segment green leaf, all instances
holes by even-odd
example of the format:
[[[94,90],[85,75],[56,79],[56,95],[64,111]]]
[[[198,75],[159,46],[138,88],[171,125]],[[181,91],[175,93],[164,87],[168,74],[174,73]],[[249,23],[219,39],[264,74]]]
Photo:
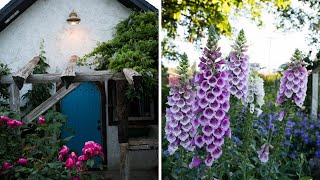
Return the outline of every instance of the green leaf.
[[[69,141],[74,137],[76,136],[70,136],[62,140],[65,142],[68,142]]]

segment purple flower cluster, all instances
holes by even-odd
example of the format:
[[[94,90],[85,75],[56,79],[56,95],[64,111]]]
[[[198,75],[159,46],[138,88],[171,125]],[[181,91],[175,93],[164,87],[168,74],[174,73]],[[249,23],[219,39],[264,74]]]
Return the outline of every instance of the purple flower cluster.
[[[304,113],[299,110],[294,118],[288,120],[285,133],[285,145],[290,148],[290,154],[293,155],[295,154],[299,155],[299,152],[308,152],[310,157],[311,156],[317,155],[316,150],[320,150],[320,119],[309,115]],[[313,147],[315,148],[310,148]]]
[[[284,70],[284,74],[281,79],[280,90],[278,91],[276,104],[277,103],[279,105],[283,103],[287,100],[288,100],[292,99],[295,103],[297,106],[302,107],[304,101],[306,96],[307,87],[307,83],[308,79],[307,80],[308,73],[306,68],[300,63],[292,63],[290,67],[285,71]]]
[[[166,137],[169,142],[168,150],[170,155],[171,155],[177,150],[179,145],[188,150],[193,151],[195,147],[192,143],[192,140],[196,133],[196,129],[192,126],[192,120],[194,117],[192,110],[192,106],[195,97],[195,93],[192,89],[192,87],[189,82],[182,82],[178,80],[175,84],[171,84],[170,94],[167,104],[171,107],[166,109],[166,122],[165,131]]]
[[[235,96],[239,99],[242,99],[246,97],[248,93],[249,70],[249,59],[248,55],[244,54],[247,50],[247,46],[245,44],[246,42],[243,30],[241,30],[236,40],[235,45],[231,46],[233,47],[233,51],[229,53],[229,60],[227,64],[229,69],[229,80],[230,84],[229,89],[230,93]]]
[[[220,48],[212,47],[211,49],[205,48],[204,51],[204,56],[200,58],[201,62],[199,63],[200,72],[195,75],[195,85],[197,86],[196,99],[193,105],[193,110],[196,115],[192,121],[193,127],[199,130],[199,133],[194,137],[195,145],[199,148],[204,148],[208,153],[206,158],[204,161],[207,166],[212,166],[214,160],[219,158],[222,153],[221,147],[224,142],[224,136],[231,137],[230,122],[227,113],[229,110],[230,106],[229,102],[230,94],[228,90],[228,74],[223,68],[225,65],[225,60],[220,59],[221,55]],[[193,167],[195,166],[191,165],[189,166]]]
[[[299,109],[295,114],[291,114],[288,118],[285,129],[285,135],[283,136],[284,148],[282,153],[293,158],[299,158],[301,153],[303,153],[307,156],[312,157],[317,156],[319,159],[320,157],[316,155],[318,150],[320,153],[320,113],[318,117],[317,117],[304,113]],[[254,121],[254,126],[261,134],[265,138],[267,138],[269,131],[274,134],[278,133],[278,129],[276,127],[280,126],[282,122],[278,120],[280,115],[276,110],[276,108],[272,103],[268,103],[268,109],[260,115],[258,119]]]

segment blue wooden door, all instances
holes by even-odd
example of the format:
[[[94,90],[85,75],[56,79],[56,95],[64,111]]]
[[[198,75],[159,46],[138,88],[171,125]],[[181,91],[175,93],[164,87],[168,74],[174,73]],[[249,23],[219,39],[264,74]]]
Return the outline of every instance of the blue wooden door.
[[[70,128],[75,132],[73,133],[66,131],[62,131],[62,138],[68,137],[72,135],[75,136],[66,144],[69,148],[77,152],[78,156],[82,154],[82,149],[86,141],[93,141],[102,145],[101,120],[102,122],[101,100],[101,96],[99,88],[95,84],[91,82],[84,82],[77,88],[70,93],[62,99],[61,104],[61,109],[62,113],[68,116],[66,127]],[[98,158],[98,163],[102,163],[102,159]]]

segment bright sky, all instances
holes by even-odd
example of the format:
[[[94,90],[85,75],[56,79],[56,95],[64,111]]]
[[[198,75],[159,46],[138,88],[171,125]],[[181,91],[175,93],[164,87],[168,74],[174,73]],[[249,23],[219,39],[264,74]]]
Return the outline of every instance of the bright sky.
[[[161,2],[161,0],[145,0],[148,2],[159,10],[160,10]]]
[[[305,29],[300,32],[283,32],[277,31],[274,25],[274,21],[276,18],[271,15],[267,13],[263,13],[262,18],[264,25],[260,28],[256,26],[256,24],[245,18],[241,17],[231,22],[235,29],[237,34],[241,29],[244,29],[247,39],[249,47],[248,52],[249,57],[250,55],[250,63],[260,63],[262,67],[266,67],[265,71],[272,72],[272,70],[276,69],[282,64],[289,61],[295,49],[297,48],[301,50],[307,55],[309,48],[304,40],[309,30]],[[180,39],[174,42],[177,45],[180,52],[184,52],[188,55],[191,66],[195,61],[198,65],[200,55],[202,57],[202,52],[200,49],[200,45],[195,45],[188,42],[184,39]],[[221,50],[224,56],[224,57],[228,55],[231,49],[230,45],[234,43],[235,34],[231,40],[227,37],[222,37],[219,42],[219,46],[221,46]],[[169,62],[164,60],[163,62],[165,66],[172,67],[176,67],[178,62]],[[183,33],[183,29],[180,29],[179,33]],[[206,39],[203,41],[206,42]]]
[[[10,0],[0,0],[0,9],[6,5]]]

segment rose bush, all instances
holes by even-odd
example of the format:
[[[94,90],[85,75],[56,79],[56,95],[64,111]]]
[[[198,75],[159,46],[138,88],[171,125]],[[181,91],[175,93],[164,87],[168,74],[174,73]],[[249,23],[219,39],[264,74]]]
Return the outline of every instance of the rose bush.
[[[98,144],[91,141],[87,142],[84,146],[84,159],[82,160],[75,152],[71,152],[69,148],[64,145],[71,137],[64,139],[59,139],[62,128],[66,120],[66,117],[60,113],[54,111],[50,111],[46,114],[37,118],[37,120],[25,123],[21,122],[19,116],[13,112],[7,110],[0,113],[3,114],[0,119],[0,142],[6,142],[0,144],[0,179],[43,179],[47,178],[54,179],[77,179],[81,178],[88,179],[97,178],[96,174],[86,171],[90,168],[94,166],[94,158],[96,155],[104,157],[101,146]]]

